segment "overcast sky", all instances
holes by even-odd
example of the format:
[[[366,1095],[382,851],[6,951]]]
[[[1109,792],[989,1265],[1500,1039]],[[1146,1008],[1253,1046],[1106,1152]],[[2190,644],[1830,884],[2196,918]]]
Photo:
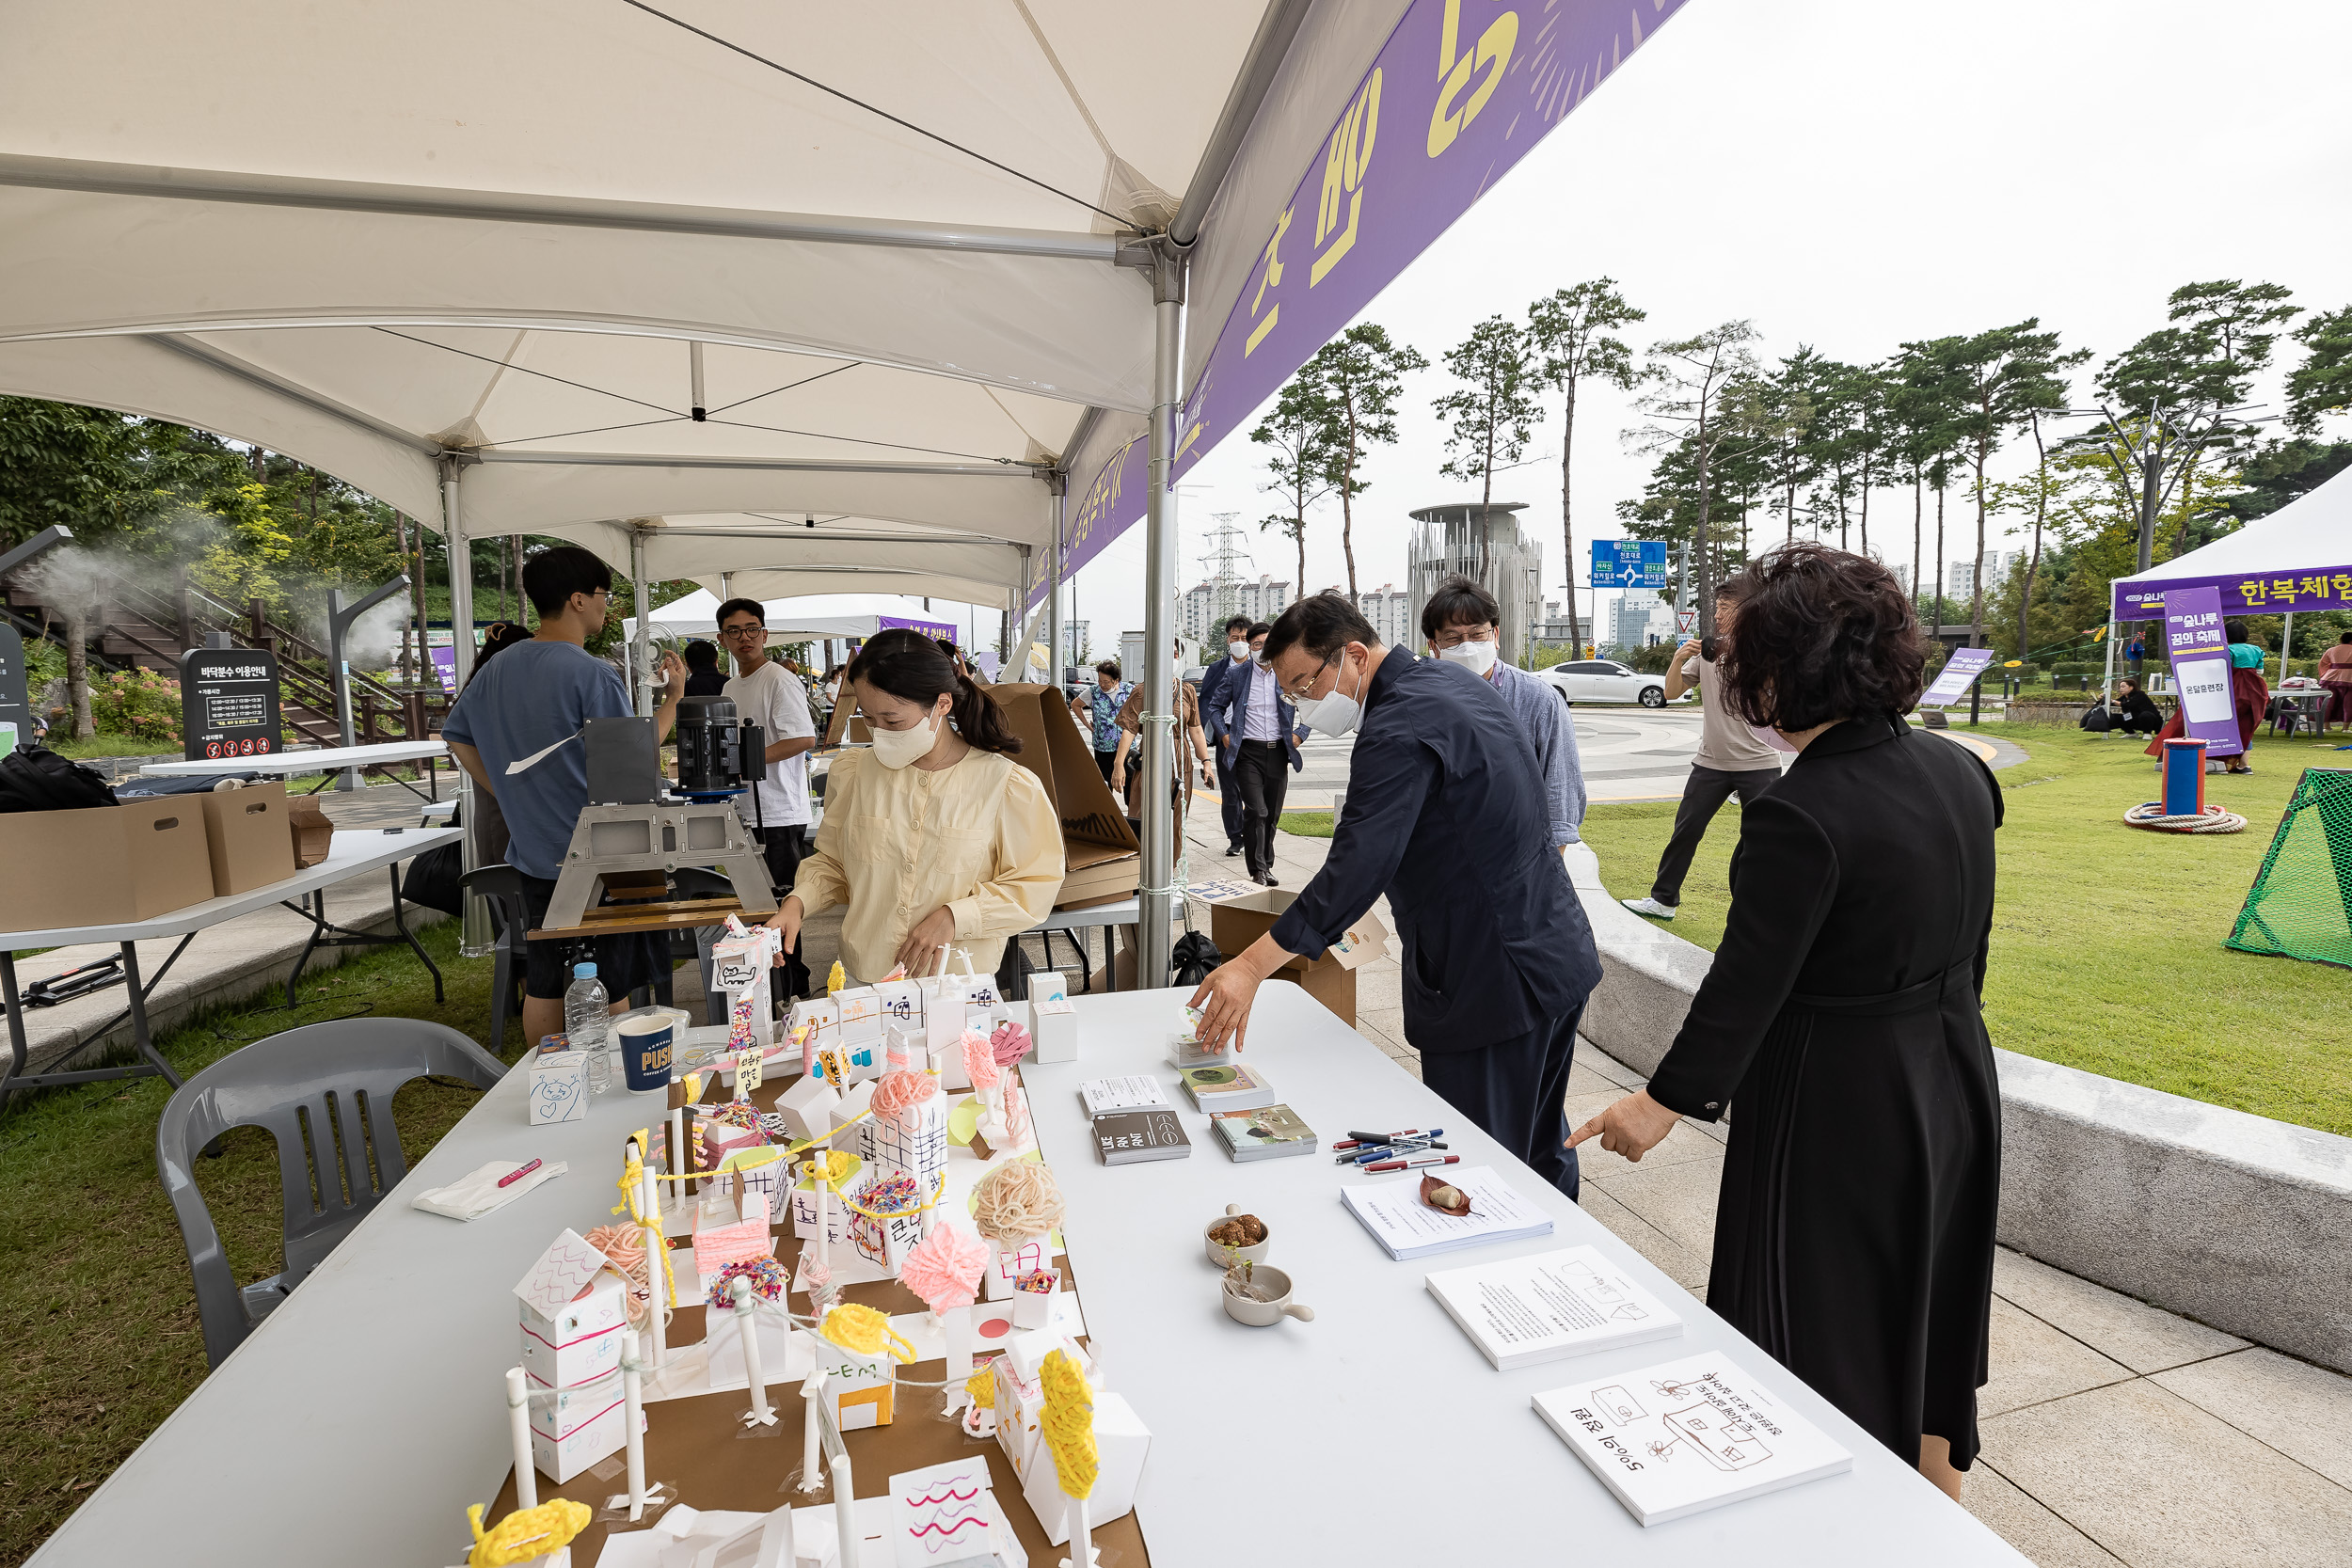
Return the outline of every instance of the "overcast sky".
[[[1477,321],[1587,277],[1609,275],[1650,318],[1631,331],[1636,348],[1739,317],[1753,320],[1770,359],[1806,344],[1850,362],[1883,357],[1904,340],[1978,331],[2033,317],[2095,355],[2092,367],[2163,323],[2166,294],[2185,281],[2225,277],[2279,281],[2312,309],[2352,303],[2352,125],[2342,77],[2352,52],[2352,8],[2311,0],[2224,7],[2176,0],[1982,0],[1960,8],[1846,0],[1694,0],[1375,302],[1366,314],[1436,362]],[[1372,489],[1356,503],[1359,583],[1404,582],[1407,509],[1478,493],[1438,477],[1443,436],[1428,407],[1447,381],[1436,368],[1408,383],[1400,444],[1372,460]],[[1254,526],[1275,504],[1257,489],[1263,451],[1237,434],[1190,471],[1180,506],[1182,586],[1198,581],[1215,513],[1234,512],[1248,529],[1256,571],[1295,576],[1292,543]],[[1576,436],[1578,546],[1617,533],[1613,504],[1641,491],[1649,465],[1618,438],[1637,417],[1617,393],[1581,399]],[[1144,529],[1139,522],[1078,576],[1077,609],[1101,650],[1142,618]],[[1530,449],[1534,464],[1497,479],[1497,499],[1526,499],[1543,544],[1547,596],[1561,588],[1556,408]],[[1344,582],[1336,506],[1309,524],[1308,587]],[[1873,542],[1893,523],[1909,562],[1910,495],[1890,488],[1873,498]]]

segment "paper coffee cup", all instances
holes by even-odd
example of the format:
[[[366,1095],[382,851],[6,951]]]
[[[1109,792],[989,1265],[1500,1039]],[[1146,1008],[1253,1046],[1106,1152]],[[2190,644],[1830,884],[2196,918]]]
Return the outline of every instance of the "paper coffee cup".
[[[668,1012],[620,1019],[614,1031],[615,1039],[623,1060],[628,1086],[632,1091],[664,1089],[671,1081],[676,1021]]]

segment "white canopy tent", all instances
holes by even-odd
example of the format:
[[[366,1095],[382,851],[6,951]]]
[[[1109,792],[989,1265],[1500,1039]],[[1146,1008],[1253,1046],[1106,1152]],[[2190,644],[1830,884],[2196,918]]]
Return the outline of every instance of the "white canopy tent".
[[[1033,0],[995,8],[929,0],[884,8],[696,0],[316,7],[308,0],[247,0],[236,21],[144,0],[18,0],[0,63],[0,389],[171,419],[266,446],[338,474],[447,532],[577,537],[638,579],[731,571],[755,597],[869,589],[1003,604],[1061,576],[1069,483],[1149,434],[1148,524],[1149,690],[1168,689],[1178,409],[1254,277],[1264,295],[1292,220],[1330,245],[1284,296],[1297,324],[1325,266],[1354,244],[1388,59],[1393,176],[1474,195],[1478,168],[1434,162],[1513,71],[1518,96],[1485,128],[1524,148],[1601,80],[1679,0],[1551,10],[1527,24],[1440,0],[1200,0],[1179,16],[1135,0]],[[1174,822],[1154,807],[1144,822],[1146,902],[1169,895]],[[1372,204],[1363,280],[1391,276],[1404,236],[1382,239],[1382,198]],[[1173,776],[1167,715],[1145,725],[1149,776]],[[1144,921],[1146,970],[1165,964],[1167,930]],[[256,40],[267,40],[270,91],[250,90]],[[1297,209],[1301,179],[1323,180],[1323,213]],[[453,575],[458,620],[472,619],[465,574]]]
[[[870,639],[886,625],[918,619],[874,614],[826,615],[806,613],[791,598],[764,601],[762,608],[770,645],[804,641],[830,639],[860,641]],[[712,589],[702,589],[654,610],[649,623],[655,633],[675,638],[711,638],[715,630],[717,607],[723,601]],[[951,617],[943,617],[933,623],[943,635],[957,630]],[[637,630],[637,618],[624,620],[624,634],[633,640]]]
[[[2345,470],[2273,513],[2146,572],[2112,581],[2111,618],[2118,621],[2162,617],[2162,594],[2170,589],[2211,585],[2220,591],[2223,610],[2261,614],[2352,607],[2352,470]]]

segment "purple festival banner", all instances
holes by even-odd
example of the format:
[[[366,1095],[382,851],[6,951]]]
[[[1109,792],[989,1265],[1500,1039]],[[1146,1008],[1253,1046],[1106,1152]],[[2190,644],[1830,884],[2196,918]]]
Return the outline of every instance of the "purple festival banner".
[[[926,636],[936,640],[943,639],[951,642],[959,642],[959,628],[952,624],[882,615],[877,617],[877,629],[907,628],[915,630]]]
[[[2238,755],[2244,749],[2235,714],[2233,673],[2218,590],[2209,585],[2173,590],[2165,595],[2162,607],[2167,649],[2188,738],[2207,740],[2207,758]]]
[[[2245,574],[2203,579],[2201,583],[2115,584],[2112,617],[2116,621],[2152,620],[2163,617],[2168,595],[2189,586],[2208,586],[2217,592],[2222,611],[2253,614],[2352,609],[2352,564],[2267,576]]]
[[[1301,364],[1359,314],[1375,296],[1681,7],[1682,0],[1415,0],[1388,40],[1263,240],[1257,262],[1223,325],[1182,414],[1174,468],[1178,478],[1228,436]],[[1074,573],[1144,514],[1149,437],[1139,437],[1111,455],[1070,512],[1064,575]],[[1027,598],[1034,604],[1046,591],[1041,552],[1039,574]]]
[[[1963,647],[1954,650],[1942,669],[1921,696],[1918,705],[1943,707],[1958,700],[1988,667],[1994,657],[1994,649]]]

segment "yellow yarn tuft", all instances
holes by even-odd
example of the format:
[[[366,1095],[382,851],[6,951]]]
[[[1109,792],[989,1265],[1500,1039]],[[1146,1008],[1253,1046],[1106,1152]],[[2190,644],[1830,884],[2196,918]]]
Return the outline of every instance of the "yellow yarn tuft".
[[[484,1508],[480,1505],[469,1506],[468,1515],[475,1544],[468,1558],[468,1568],[502,1568],[522,1563],[567,1545],[592,1521],[592,1510],[580,1502],[559,1498],[534,1508],[511,1513],[486,1532],[483,1527]]]
[[[826,1185],[835,1187],[850,1175],[856,1164],[855,1158],[844,1151],[828,1149],[820,1151],[824,1166],[821,1172],[818,1169],[818,1156],[813,1154],[802,1173],[806,1178],[821,1178]]]
[[[984,1367],[971,1375],[963,1386],[967,1396],[976,1407],[992,1410],[995,1407],[994,1395],[994,1376],[992,1369]]]
[[[836,1306],[829,1311],[818,1331],[824,1338],[857,1354],[871,1355],[886,1354],[900,1362],[910,1364],[918,1358],[911,1342],[890,1329],[887,1315],[871,1307],[852,1303]]]
[[[847,976],[842,963],[837,958],[829,971],[827,980],[827,992],[829,996],[847,988]]]
[[[1064,1351],[1057,1349],[1046,1357],[1041,1369],[1044,1403],[1040,1421],[1041,1433],[1052,1453],[1060,1488],[1067,1496],[1081,1499],[1089,1497],[1097,1477],[1098,1456],[1094,1435],[1092,1393],[1080,1368]]]

